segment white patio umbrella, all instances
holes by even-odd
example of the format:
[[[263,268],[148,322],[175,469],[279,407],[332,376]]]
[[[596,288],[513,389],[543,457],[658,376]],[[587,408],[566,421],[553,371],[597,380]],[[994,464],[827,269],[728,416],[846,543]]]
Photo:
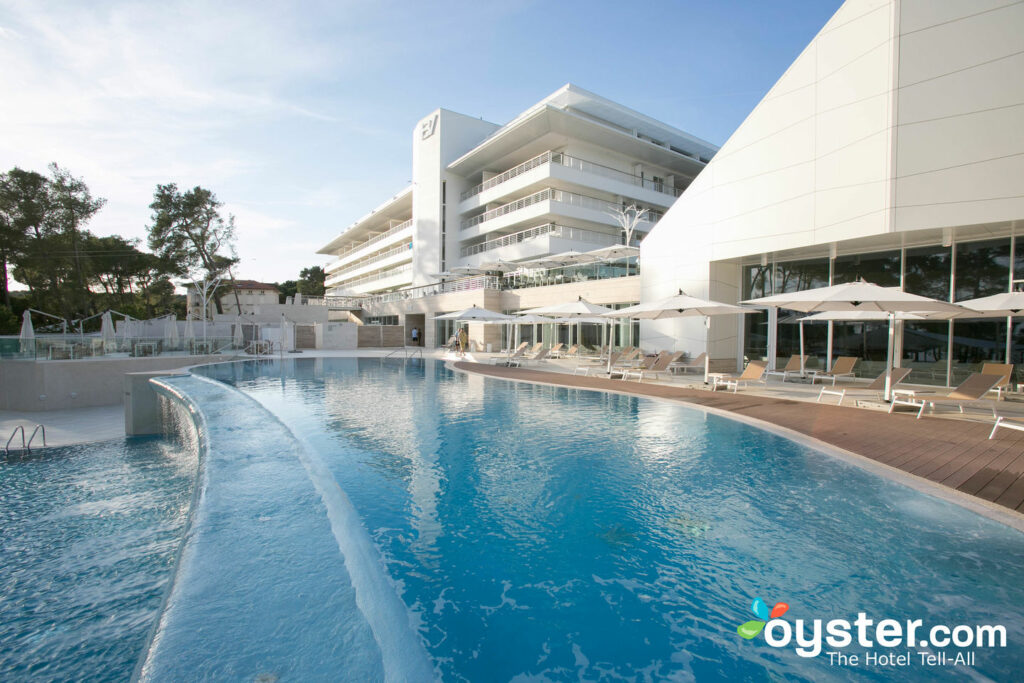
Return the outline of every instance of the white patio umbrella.
[[[498,259],[494,261],[487,261],[480,263],[478,267],[482,270],[491,272],[498,271],[505,273],[517,270],[522,267],[521,264],[513,262],[505,261],[501,259]]]
[[[534,259],[526,262],[523,265],[530,268],[542,268],[549,269],[594,262],[596,258],[590,255],[577,251],[571,250],[569,251]]]
[[[637,256],[641,250],[638,247],[625,245],[612,245],[586,252],[584,252],[595,260],[609,261],[610,260],[616,260],[629,257]]]
[[[512,316],[482,308],[473,305],[472,307],[459,311],[438,316],[434,319],[462,321],[487,322],[502,322],[507,321],[513,318]]]
[[[241,348],[244,344],[244,337],[242,327],[242,322],[240,317],[234,324],[233,342],[236,348]]]
[[[863,281],[849,283],[776,295],[740,302],[745,304],[789,309],[808,313],[826,311],[878,311],[886,313],[889,321],[885,388],[884,397],[887,402],[891,397],[891,375],[894,351],[894,342],[896,313],[911,312],[930,318],[963,314],[963,307],[902,291],[899,287],[883,287]]]
[[[755,313],[756,311],[729,304],[688,296],[680,288],[677,295],[617,310],[604,316],[609,317],[626,317],[632,319],[658,320],[671,318],[703,316],[706,330],[706,345],[710,351],[709,333],[711,316]],[[705,366],[704,383],[708,382],[710,353],[705,353]]]
[[[560,318],[570,318],[577,319],[599,317],[616,311],[611,308],[587,302],[580,296],[577,301],[531,309],[521,312],[525,314],[532,314]],[[609,329],[611,321],[609,318],[605,323],[604,336],[605,345],[609,347],[608,364],[610,370],[611,353],[609,339]]]
[[[177,319],[176,314],[171,314],[166,324],[165,331],[165,340],[171,348],[177,348],[180,341],[180,336],[178,330]]]
[[[20,352],[27,353],[30,349],[34,347],[34,341],[35,337],[33,324],[31,318],[30,310],[25,310],[23,314],[23,319],[19,336],[20,344]]]
[[[978,317],[1005,317],[1009,318],[1020,315],[1024,308],[1024,292],[1009,292],[958,302],[957,304],[971,310],[979,313]],[[1012,337],[1012,323],[1008,320],[1006,340],[1005,363],[1010,364]],[[971,317],[967,314],[960,317]]]
[[[109,310],[103,313],[101,320],[101,328],[100,332],[101,342],[106,353],[111,347],[116,345],[116,334],[111,312]]]

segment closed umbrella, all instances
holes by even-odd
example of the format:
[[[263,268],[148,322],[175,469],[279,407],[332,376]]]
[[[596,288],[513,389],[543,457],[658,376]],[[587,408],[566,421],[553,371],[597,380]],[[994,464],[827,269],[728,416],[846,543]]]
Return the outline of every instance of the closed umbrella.
[[[105,352],[109,351],[116,346],[116,334],[111,312],[108,310],[102,314],[100,335],[102,344]]]
[[[35,339],[34,329],[29,310],[25,310],[23,314],[23,319],[19,337],[20,343],[20,349],[23,354],[34,349]]]
[[[186,319],[184,330],[184,340],[186,347],[190,348],[194,345],[195,339],[195,334],[191,314]]]
[[[621,309],[605,315],[609,317],[626,317],[632,319],[658,320],[671,318],[703,316],[706,330],[706,345],[709,351],[705,353],[705,368],[704,383],[708,382],[710,347],[709,335],[710,317],[718,315],[730,315],[752,313],[756,311],[729,304],[689,296],[680,289],[677,295]]]
[[[233,342],[236,348],[240,348],[244,345],[244,341],[241,318],[234,324],[234,329]]]
[[[894,353],[895,315],[901,312],[912,312],[923,316],[940,318],[963,314],[963,307],[902,291],[899,287],[883,287],[863,281],[856,282],[769,296],[742,302],[746,304],[789,309],[809,313],[827,311],[873,311],[886,313],[889,321],[885,388],[884,397],[887,402],[891,397],[891,373]]]

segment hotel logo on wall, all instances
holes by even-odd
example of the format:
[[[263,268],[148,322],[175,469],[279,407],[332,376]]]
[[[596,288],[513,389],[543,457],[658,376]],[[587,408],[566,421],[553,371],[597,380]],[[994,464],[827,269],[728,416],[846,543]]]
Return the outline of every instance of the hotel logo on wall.
[[[439,115],[435,114],[434,116],[428,119],[421,124],[421,139],[425,140],[431,137],[437,130]]]

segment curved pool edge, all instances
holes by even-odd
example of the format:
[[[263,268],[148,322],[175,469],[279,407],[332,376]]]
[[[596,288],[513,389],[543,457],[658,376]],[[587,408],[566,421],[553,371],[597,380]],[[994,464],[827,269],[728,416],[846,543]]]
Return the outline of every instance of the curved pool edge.
[[[804,433],[757,418],[712,406],[703,405],[682,399],[653,396],[624,389],[585,387],[556,382],[547,382],[535,379],[497,376],[458,366],[460,361],[445,360],[445,366],[454,372],[470,374],[493,380],[534,384],[581,391],[616,394],[675,405],[681,405],[697,411],[718,416],[762,429],[833,458],[852,464],[867,471],[923,493],[957,505],[1018,531],[1024,532],[1024,514],[877,461],[863,455],[834,445]]]
[[[211,465],[217,465],[218,437],[223,440],[224,434],[215,434],[198,398],[174,384],[184,379],[201,383],[242,400],[290,438],[292,444],[286,446],[320,505],[327,508],[327,521],[333,534],[333,551],[339,555],[347,574],[344,578],[356,594],[355,602],[361,616],[369,626],[379,650],[386,680],[415,680],[433,677],[434,670],[418,635],[412,630],[404,605],[386,576],[366,591],[367,565],[372,573],[374,559],[383,568],[367,534],[363,547],[350,543],[347,555],[339,531],[353,539],[360,535],[349,526],[339,530],[337,523],[338,494],[345,495],[340,489],[333,496],[323,490],[323,480],[318,481],[311,467],[305,442],[255,399],[230,385],[190,372],[193,368],[224,363],[236,363],[253,359],[233,359],[228,361],[196,364],[171,376],[150,378],[151,382],[158,394],[175,401],[187,411],[196,427],[199,462],[195,488],[185,528],[160,612],[136,666],[132,680],[160,680],[170,671],[188,669],[186,664],[168,664],[167,660],[182,654],[183,624],[194,627],[202,622],[193,615],[175,615],[171,610],[188,610],[175,605],[190,579],[194,582],[207,577],[187,576],[204,551],[197,544],[210,546],[210,539],[200,539],[204,515],[209,517]],[[177,641],[167,656],[159,654],[169,621],[176,621]],[[350,560],[362,565],[362,570],[353,573],[349,559],[354,555],[359,556]],[[362,574],[362,593],[357,585],[354,574]],[[396,620],[395,604],[404,610]],[[316,660],[316,656],[306,652],[304,657]]]

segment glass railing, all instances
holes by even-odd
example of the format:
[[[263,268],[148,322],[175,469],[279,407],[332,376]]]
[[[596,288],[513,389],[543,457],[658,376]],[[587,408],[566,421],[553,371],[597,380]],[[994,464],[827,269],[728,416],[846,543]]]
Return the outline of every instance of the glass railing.
[[[407,264],[402,266],[377,272],[352,280],[343,283],[344,288],[375,281],[381,280],[412,271],[412,264]],[[346,296],[343,294],[332,294],[329,296]]]
[[[461,224],[461,229],[466,230],[482,223],[520,210],[544,201],[553,201],[607,213],[622,209],[621,204],[588,196],[549,188],[540,191],[465,220]],[[654,224],[664,215],[660,212],[648,209],[647,218],[645,222]]]
[[[601,246],[608,246],[620,243],[620,238],[616,235],[578,228],[550,223],[476,244],[462,247],[460,255],[465,257],[517,244],[529,240],[548,235],[573,241],[584,242]]]
[[[500,278],[493,276],[473,276],[433,284],[370,296],[363,301],[368,304],[386,303],[456,292],[483,290],[500,290],[502,285]]]
[[[157,356],[188,356],[217,354],[243,350],[234,341],[233,337],[204,337],[200,335],[195,339],[169,340],[165,338],[145,337],[120,338],[106,341],[97,336],[70,335],[39,336],[23,341],[16,337],[0,337],[0,358],[30,360],[77,360],[93,358],[135,358]]]
[[[680,196],[684,190],[667,185],[662,181],[657,181],[607,166],[561,153],[547,151],[477,185],[461,193],[460,198],[465,200],[491,188],[495,187],[543,165],[551,163],[558,164],[584,172],[591,173],[675,197]]]
[[[516,289],[574,283],[639,275],[640,271],[638,257],[630,257],[614,262],[587,264],[535,271],[519,271],[507,274],[503,278],[503,289]]]

